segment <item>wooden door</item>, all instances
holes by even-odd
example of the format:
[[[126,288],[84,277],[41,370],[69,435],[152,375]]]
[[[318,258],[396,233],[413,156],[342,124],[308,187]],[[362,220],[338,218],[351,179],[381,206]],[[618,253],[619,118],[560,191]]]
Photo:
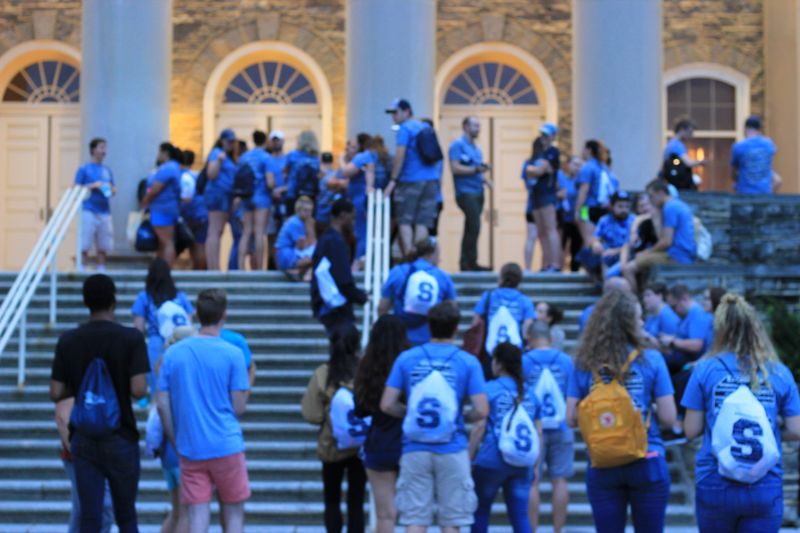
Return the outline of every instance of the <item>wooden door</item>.
[[[29,256],[45,225],[47,200],[48,160],[48,117],[43,116],[0,116],[0,215],[0,267],[7,270],[21,268]]]
[[[285,135],[284,152],[288,152],[297,148],[297,140],[301,132],[307,130],[314,132],[321,149],[321,141],[322,125],[321,114],[316,107],[302,106],[297,104],[273,110],[270,114],[270,130],[279,130]]]
[[[82,150],[80,143],[80,118],[76,109],[72,113],[53,115],[49,117],[49,187],[49,212],[52,213],[66,190],[74,183],[75,173],[81,163],[88,155],[88,147]],[[74,266],[76,251],[76,233],[78,224],[74,222],[68,229],[58,253],[58,270],[71,270]]]

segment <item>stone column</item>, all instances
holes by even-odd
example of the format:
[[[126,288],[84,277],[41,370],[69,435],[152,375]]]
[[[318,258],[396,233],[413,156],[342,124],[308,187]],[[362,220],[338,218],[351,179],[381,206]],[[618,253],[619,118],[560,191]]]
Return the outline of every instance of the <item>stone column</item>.
[[[108,140],[108,154],[106,162],[113,172],[118,191],[112,202],[116,253],[130,250],[125,236],[128,212],[136,208],[137,183],[153,168],[159,143],[169,139],[170,86],[172,55],[172,0],[83,0],[82,21],[81,116],[82,148],[88,146],[90,138],[101,137]]]
[[[391,118],[383,112],[394,97],[402,97],[410,101],[416,118],[432,118],[436,43],[435,35],[436,13],[436,0],[347,0],[346,27],[346,57],[347,125],[348,138],[352,138],[359,132],[381,133],[390,145],[394,142]]]
[[[662,31],[661,0],[573,0],[573,66],[574,126],[573,141],[578,153],[586,140],[594,138],[603,141],[612,151],[613,169],[624,188],[641,189],[660,170],[663,145],[662,108]]]

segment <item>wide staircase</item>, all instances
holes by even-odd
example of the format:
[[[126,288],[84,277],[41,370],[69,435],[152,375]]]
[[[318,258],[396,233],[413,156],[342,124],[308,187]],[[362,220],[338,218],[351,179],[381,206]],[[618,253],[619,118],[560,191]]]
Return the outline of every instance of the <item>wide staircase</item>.
[[[243,422],[253,497],[247,504],[247,531],[281,532],[296,531],[321,531],[323,510],[320,465],[315,453],[316,428],[302,421],[299,401],[313,369],[327,359],[324,330],[311,318],[307,284],[288,283],[282,275],[242,273],[218,274],[179,272],[175,274],[177,285],[193,299],[202,288],[224,288],[229,294],[229,327],[246,335],[258,367],[256,383]],[[27,317],[27,384],[21,391],[17,386],[17,336],[0,358],[0,532],[39,532],[64,531],[70,511],[69,485],[58,454],[58,440],[47,390],[54,348],[58,335],[87,318],[81,296],[82,275],[62,274],[58,276],[58,314],[55,326],[49,326],[49,283],[44,280],[33,299]],[[569,349],[575,344],[579,312],[596,299],[596,290],[585,276],[567,275],[529,275],[520,288],[535,301],[545,300],[564,308]],[[159,463],[142,455],[142,474],[137,505],[142,531],[156,531],[169,505]],[[670,531],[693,531],[693,511],[686,471],[677,454],[669,451],[672,488],[667,517]],[[593,531],[585,484],[586,448],[579,442],[576,453],[576,474],[570,481],[569,531]],[[497,286],[494,274],[455,275],[464,330],[471,319],[473,308],[481,292]],[[130,307],[144,283],[145,271],[122,271],[111,273],[118,286],[118,321],[131,324]],[[551,523],[551,487],[546,481],[542,485],[542,530]],[[495,505],[491,531],[509,531],[501,499]],[[5,294],[13,281],[13,274],[0,274],[0,294]],[[143,432],[146,411],[136,411]]]

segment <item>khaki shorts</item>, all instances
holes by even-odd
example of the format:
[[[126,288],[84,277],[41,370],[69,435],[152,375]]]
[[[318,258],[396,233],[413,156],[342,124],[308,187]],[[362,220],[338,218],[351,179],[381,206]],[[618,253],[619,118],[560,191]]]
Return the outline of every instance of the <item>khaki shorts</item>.
[[[474,513],[478,504],[471,475],[471,469],[467,450],[451,454],[436,454],[429,452],[420,452],[404,453],[401,458],[399,479],[397,485],[396,505],[399,516],[399,524],[406,526],[431,526],[434,522],[434,514],[438,516],[437,524],[442,527],[470,526],[474,520]]]
[[[652,252],[648,251],[645,255],[641,253],[635,256],[634,260],[638,272],[652,268],[653,266],[665,264],[672,264],[676,262],[670,257],[666,251],[662,251]]]
[[[81,210],[81,252],[89,252],[94,244],[97,252],[110,252],[113,248],[113,230],[111,214],[100,214],[85,210]]]
[[[393,194],[394,209],[398,224],[405,225],[420,225],[428,228],[432,227],[438,213],[437,208],[437,203],[439,188],[439,183],[435,180],[430,181],[410,182],[399,182]]]

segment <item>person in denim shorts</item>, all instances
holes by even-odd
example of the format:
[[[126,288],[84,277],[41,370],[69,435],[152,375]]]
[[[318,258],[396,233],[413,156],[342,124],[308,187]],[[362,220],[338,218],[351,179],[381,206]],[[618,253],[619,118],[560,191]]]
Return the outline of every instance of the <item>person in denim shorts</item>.
[[[236,145],[236,136],[232,129],[224,129],[221,134],[214,148],[209,155],[206,164],[206,171],[208,179],[203,195],[208,212],[209,225],[206,243],[208,270],[220,270],[220,242],[223,230],[230,216],[231,204],[231,196],[236,168],[234,153]]]

